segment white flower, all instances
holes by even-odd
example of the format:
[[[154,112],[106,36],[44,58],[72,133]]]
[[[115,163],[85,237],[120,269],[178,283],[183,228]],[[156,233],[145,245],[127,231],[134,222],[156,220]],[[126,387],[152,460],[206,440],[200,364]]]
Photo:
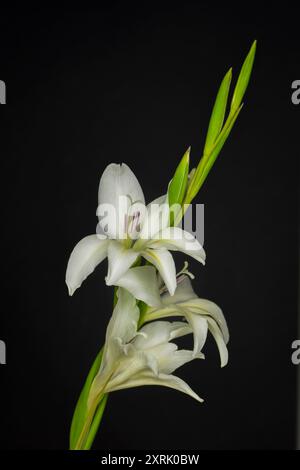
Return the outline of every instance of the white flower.
[[[122,285],[122,279],[129,269],[141,256],[157,268],[170,294],[174,294],[176,286],[176,270],[174,261],[170,251],[180,251],[187,254],[204,264],[205,260],[205,252],[194,236],[178,227],[169,227],[169,206],[164,196],[154,201],[146,207],[143,192],[137,179],[127,165],[110,164],[106,169],[101,178],[99,186],[99,203],[98,210],[100,233],[83,238],[75,247],[70,256],[66,274],[66,281],[70,296],[105,258],[108,257],[108,273],[106,279],[107,285]],[[130,281],[126,280],[128,290],[139,299],[145,301],[145,294],[148,285],[153,284],[153,271],[148,266],[144,266],[132,273]],[[155,288],[149,301],[151,306],[157,306],[161,302]],[[103,217],[107,211],[108,215]]]
[[[133,297],[126,289],[118,288],[118,300],[107,329],[105,345],[100,369],[92,384],[88,400],[88,408],[91,409],[101,398],[104,393],[110,392],[122,389],[146,385],[160,385],[176,389],[192,397],[200,402],[204,401],[182,380],[172,374],[179,367],[195,358],[203,358],[202,353],[195,355],[190,350],[179,350],[176,344],[169,341],[182,336],[191,333],[191,327],[185,322],[179,322],[157,321],[146,325],[137,332],[137,325],[139,317],[139,310]]]
[[[219,350],[222,368],[228,363],[228,351],[226,345],[229,340],[229,334],[225,318],[221,310],[214,302],[204,299],[199,298],[194,291],[189,277],[190,273],[186,269],[188,263],[177,278],[177,287],[174,296],[171,297],[162,284],[160,280],[155,281],[159,284],[161,292],[161,306],[148,308],[143,318],[144,323],[162,318],[178,316],[185,317],[193,331],[194,337],[194,349],[193,354],[196,356],[202,349],[205,343],[208,331],[213,335]]]

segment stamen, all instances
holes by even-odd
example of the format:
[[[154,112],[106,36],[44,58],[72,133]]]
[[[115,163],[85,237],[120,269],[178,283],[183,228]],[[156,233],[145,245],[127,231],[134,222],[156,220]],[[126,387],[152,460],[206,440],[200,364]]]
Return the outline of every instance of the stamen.
[[[138,231],[140,219],[141,214],[139,210],[132,215],[133,216],[128,216],[129,220],[129,225],[128,223],[127,231],[128,235],[133,234],[137,231]]]
[[[183,275],[177,276],[176,280],[177,284],[178,285],[183,282],[186,277],[186,274],[181,274]]]
[[[161,295],[167,292],[168,292],[168,290],[166,286],[164,284],[159,290],[159,291]]]
[[[185,260],[183,269],[179,272],[178,273],[176,277],[178,278],[179,277],[182,275],[186,275],[191,278],[189,279],[194,279],[195,277],[192,273],[188,271],[188,265],[189,265],[187,261],[186,262]]]
[[[179,272],[177,273],[176,277],[176,281],[177,285],[184,281],[185,277],[187,276],[191,279],[193,280],[195,277],[192,273],[188,271],[188,262],[186,261],[185,260],[183,269]],[[168,292],[168,290],[164,283],[159,289],[159,291],[161,295],[167,292]]]

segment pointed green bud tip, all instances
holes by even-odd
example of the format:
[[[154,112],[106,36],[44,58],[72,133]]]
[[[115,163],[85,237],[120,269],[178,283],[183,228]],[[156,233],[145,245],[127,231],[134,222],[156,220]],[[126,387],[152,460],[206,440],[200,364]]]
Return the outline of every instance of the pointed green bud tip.
[[[250,57],[253,61],[255,56],[257,44],[257,40],[254,40],[249,51],[248,55],[249,59]]]
[[[241,103],[247,88],[250,78],[253,66],[255,56],[256,48],[257,41],[255,40],[252,45],[247,55],[240,71],[233,95],[231,103],[231,117],[239,107]]]
[[[186,162],[185,163],[185,165],[189,165],[190,159],[191,146],[190,145],[183,156],[182,161]]]
[[[185,152],[178,165],[174,175],[169,185],[168,192],[168,199],[170,207],[175,204],[182,204],[183,198],[184,198],[187,186],[189,169],[190,154],[191,146]],[[171,213],[171,226],[173,221],[173,217]]]

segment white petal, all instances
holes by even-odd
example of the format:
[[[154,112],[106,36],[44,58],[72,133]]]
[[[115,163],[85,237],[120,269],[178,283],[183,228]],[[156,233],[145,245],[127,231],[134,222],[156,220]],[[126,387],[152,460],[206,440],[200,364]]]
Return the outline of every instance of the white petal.
[[[114,285],[128,270],[136,260],[139,255],[139,253],[131,249],[128,249],[118,241],[110,241],[108,248],[108,274],[106,278],[106,285]]]
[[[80,287],[82,283],[87,277],[90,274],[94,271],[95,267],[105,259],[107,255],[108,239],[100,239],[95,235],[91,235],[82,239],[74,248],[70,256],[66,272],[66,283],[68,287],[70,296],[71,294],[72,296],[76,289]]]
[[[168,203],[168,195],[167,193],[163,195],[158,197],[149,203],[147,207],[151,207],[149,206],[156,204],[160,205],[166,203]]]
[[[135,349],[145,350],[149,349],[167,342],[172,339],[182,336],[191,332],[191,328],[185,322],[181,322],[155,321],[144,326],[138,331],[143,334],[141,334],[136,337],[133,342]]]
[[[144,302],[150,306],[160,306],[161,304],[159,291],[157,281],[155,268],[152,266],[141,266],[129,269],[119,280],[115,282],[115,285],[122,287],[126,289],[136,298]]]
[[[174,339],[179,338],[188,334],[192,333],[192,330],[189,324],[185,322],[181,321],[173,321],[172,324],[172,329],[170,333],[170,340]]]
[[[120,338],[124,344],[129,342],[135,336],[137,328],[137,324],[139,317],[139,310],[136,303],[136,299],[125,289],[119,288],[118,291],[118,300],[107,328],[106,337],[106,342],[108,342],[110,338]]]
[[[170,305],[170,304],[182,302],[187,301],[191,299],[197,298],[197,296],[194,291],[189,277],[185,275],[184,276],[180,278],[180,280],[177,279],[177,286],[175,292],[173,296],[171,296],[167,293],[166,293],[161,296],[161,300],[164,305]]]
[[[155,358],[157,365],[157,371],[156,376],[160,373],[169,373],[169,364],[171,359],[178,348],[175,343],[165,342],[147,350],[147,355]]]
[[[98,196],[98,203],[100,206],[105,205],[112,205],[116,210],[117,215],[120,215],[121,221],[119,226],[120,230],[117,229],[117,224],[112,223],[107,232],[110,238],[115,238],[126,230],[122,226],[125,222],[123,219],[124,214],[120,207],[123,205],[123,201],[120,206],[120,202],[125,200],[124,197],[129,199],[129,205],[138,202],[145,204],[145,201],[142,189],[135,175],[127,165],[123,163],[124,164],[109,164],[101,176],[99,187]]]
[[[133,376],[142,372],[147,369],[153,370],[157,373],[158,367],[154,357],[151,363],[151,357],[149,357],[142,352],[136,353],[130,344],[125,345],[121,338],[109,336],[106,341],[105,347],[101,364],[100,369],[93,382],[91,388],[89,395],[89,402],[92,403],[96,396],[97,396],[101,393],[106,393],[116,389],[122,388],[124,383],[125,383]],[[122,317],[122,310],[120,314]]]
[[[147,207],[147,209],[143,223],[143,227],[140,236],[140,243],[142,243],[142,240],[149,240],[153,238],[157,232],[161,231],[169,225],[169,206],[165,195],[156,199],[150,203]]]
[[[182,392],[190,396],[200,402],[204,401],[190,388],[188,384],[181,379],[175,376],[161,373],[157,376],[155,376],[149,372],[145,372],[136,376],[132,378],[121,386],[114,389],[115,390],[135,387],[147,385],[156,385],[165,386]]]
[[[153,307],[149,307],[146,312],[144,319],[144,322],[148,322],[164,318],[180,316],[178,317],[184,317],[185,315],[185,310],[180,307],[180,303],[179,305],[170,303],[170,305],[162,307],[163,308],[157,307],[159,308]]]
[[[199,261],[203,264],[205,264],[205,253],[203,248],[196,238],[191,234],[189,232],[185,231],[178,227],[168,227],[163,230],[156,235],[156,240],[151,241],[148,246],[155,248],[163,247],[169,250],[180,251],[194,258]]]
[[[196,358],[204,358],[204,355],[200,353],[195,356],[191,350],[181,350],[174,350],[164,357],[159,361],[159,369],[161,373],[170,374],[183,365],[191,361]]]
[[[129,196],[132,202],[133,203],[138,201],[144,203],[145,201],[142,189],[136,177],[132,171],[125,163],[121,164],[111,164],[107,166],[102,175],[99,186],[98,197],[98,204],[109,203],[118,207],[118,198],[120,195]]]
[[[102,383],[103,379],[104,378],[111,375],[111,371],[114,366],[124,354],[125,346],[122,339],[119,337],[109,337],[106,342],[104,348],[101,362],[99,370],[97,374],[97,382],[98,384]]]
[[[174,261],[172,256],[167,250],[163,249],[148,249],[142,252],[143,257],[155,266],[159,272],[170,294],[173,295],[175,291],[176,287],[176,269]]]
[[[228,362],[228,351],[226,345],[224,341],[223,336],[217,323],[212,319],[208,317],[207,316],[208,327],[214,338],[217,344],[219,351],[221,362],[221,367],[224,367]]]
[[[158,375],[158,365],[155,357],[150,354],[146,354],[142,351],[136,351],[131,346],[129,349],[130,352],[128,356],[124,356],[122,360],[117,364],[117,368],[107,384],[107,391],[112,391],[117,389],[126,388],[126,384],[134,377],[139,376],[145,372],[149,372],[154,376]]]
[[[193,331],[194,339],[194,348],[193,355],[195,356],[201,352],[204,345],[206,341],[208,331],[208,327],[207,320],[199,315],[194,314],[186,312],[185,316],[188,321],[190,324]]]
[[[229,333],[226,321],[222,311],[215,303],[209,300],[200,298],[196,298],[185,301],[181,304],[181,307],[186,308],[190,311],[199,315],[207,315],[212,317],[218,324],[223,334],[225,343],[227,344],[229,340]]]
[[[127,196],[119,196],[118,203],[117,207],[109,203],[103,203],[98,205],[96,213],[99,221],[97,227],[97,233],[104,233],[108,238],[112,239],[123,240],[127,238],[128,213],[131,205],[131,199]]]

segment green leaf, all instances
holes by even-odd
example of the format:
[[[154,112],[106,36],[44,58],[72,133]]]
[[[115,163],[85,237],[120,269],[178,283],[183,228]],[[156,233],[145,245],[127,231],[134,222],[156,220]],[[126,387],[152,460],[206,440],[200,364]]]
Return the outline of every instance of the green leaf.
[[[256,49],[256,41],[254,41],[241,69],[233,95],[231,103],[230,111],[222,130],[219,129],[223,124],[228,96],[230,81],[230,70],[225,76],[220,87],[216,100],[210,121],[208,132],[205,144],[203,155],[193,176],[188,187],[184,202],[186,204],[190,204],[199,191],[223,146],[229,135],[232,128],[243,105],[241,103],[248,85],[254,61]]]
[[[230,114],[233,115],[240,106],[247,88],[250,78],[255,56],[256,49],[256,45],[257,41],[255,40],[252,45],[248,54],[244,62],[242,67],[236,84],[231,103],[231,107]]]
[[[168,192],[168,202],[171,209],[173,205],[177,204],[181,205],[185,196],[188,179],[189,168],[189,164],[190,148],[188,148],[181,160],[169,185]],[[170,211],[170,225],[173,225],[174,221],[174,211]]]
[[[219,89],[217,95],[212,112],[207,133],[203,154],[205,155],[209,153],[221,131],[223,125],[226,109],[228,97],[232,75],[232,71],[231,67],[224,77],[222,81]]]
[[[103,347],[97,355],[90,370],[78,400],[74,413],[71,425],[70,434],[70,449],[74,449],[81,432],[85,420],[87,408],[87,401],[90,389],[93,381],[100,368],[102,357],[103,351]]]
[[[193,178],[188,190],[184,203],[188,204],[192,201],[199,191],[216,159],[219,154],[229,135],[236,120],[243,105],[241,105],[236,112],[232,117],[229,116],[210,153],[206,158],[202,157]],[[205,164],[202,163],[205,162]]]
[[[239,108],[238,108],[228,124],[228,126],[224,127],[224,132],[221,133],[215,145],[205,166],[198,183],[198,191],[202,186],[216,159],[224,145],[228,137],[237,118],[244,104],[241,104]]]

